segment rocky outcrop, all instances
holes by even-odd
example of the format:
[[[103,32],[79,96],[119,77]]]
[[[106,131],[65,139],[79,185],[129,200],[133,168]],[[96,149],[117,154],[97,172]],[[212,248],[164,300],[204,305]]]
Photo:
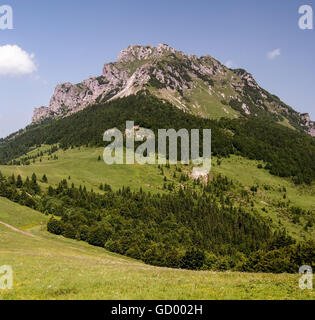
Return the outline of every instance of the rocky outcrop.
[[[32,121],[36,123],[48,118],[65,117],[77,112],[93,104],[102,103],[133,94],[144,89],[149,90],[160,98],[168,100],[180,109],[205,117],[211,117],[211,106],[218,104],[224,115],[230,115],[233,109],[241,116],[247,117],[258,116],[267,111],[277,116],[289,119],[296,119],[295,127],[299,126],[311,135],[315,135],[315,125],[310,119],[308,114],[299,114],[287,106],[277,98],[271,95],[260,87],[250,73],[242,69],[231,70],[209,55],[198,57],[194,55],[187,55],[165,44],[160,44],[156,47],[135,45],[127,47],[119,53],[117,62],[105,64],[101,75],[97,77],[91,77],[78,84],[66,83],[57,85],[48,107],[35,108]],[[201,105],[210,101],[207,108]],[[227,94],[226,88],[230,88]]]
[[[44,106],[37,108],[35,108],[33,113],[32,122],[34,123],[38,122],[43,119],[49,117],[49,108]]]
[[[103,70],[102,75],[98,77],[91,77],[81,83],[77,84],[66,83],[57,85],[48,107],[41,107],[34,110],[32,121],[37,122],[49,117],[61,117],[70,115],[83,109],[88,106],[97,102],[103,102],[126,96],[133,94],[142,89],[154,78],[167,88],[172,89],[182,89],[189,88],[178,72],[169,66],[167,75],[164,74],[164,70],[160,70],[154,60],[162,57],[166,54],[176,54],[176,50],[164,44],[161,44],[156,47],[150,46],[130,46],[120,52],[117,62],[105,64]],[[131,64],[136,61],[140,62],[138,67],[132,72],[127,64]],[[184,55],[179,52],[178,54]]]
[[[245,103],[242,104],[242,109],[244,110],[245,114],[250,115],[251,113],[249,109]]]
[[[311,135],[315,137],[315,122],[311,121],[310,116],[308,113],[305,113],[300,115],[302,122],[302,126],[304,126],[306,131]]]
[[[156,47],[152,46],[138,46],[140,45],[128,46],[126,49],[122,50],[118,56],[118,58],[117,62],[120,63],[126,63],[133,62],[137,60],[142,60],[157,59],[161,57],[166,53],[171,53],[175,54],[176,50],[173,48],[165,44],[160,44]]]

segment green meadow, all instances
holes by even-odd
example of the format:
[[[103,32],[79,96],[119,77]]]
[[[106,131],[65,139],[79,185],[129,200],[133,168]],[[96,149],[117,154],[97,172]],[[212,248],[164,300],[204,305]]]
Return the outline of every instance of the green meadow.
[[[0,265],[11,265],[14,273],[14,285],[12,290],[0,291],[0,299],[6,300],[23,299],[49,299],[53,300],[62,299],[311,299],[315,299],[314,291],[309,290],[301,290],[298,285],[299,275],[279,274],[269,274],[193,271],[179,270],[149,266],[137,261],[108,252],[104,249],[91,246],[86,243],[68,239],[50,234],[46,230],[45,224],[48,217],[30,209],[13,203],[0,197],[0,220],[17,228],[32,233],[35,237],[20,233],[0,224]]]
[[[39,157],[29,165],[21,166],[0,166],[0,171],[6,176],[21,174],[22,178],[31,177],[34,172],[39,181],[45,173],[48,179],[48,183],[40,183],[42,188],[46,188],[50,185],[57,186],[62,179],[67,179],[69,183],[73,183],[77,186],[81,185],[98,192],[100,184],[109,184],[114,190],[128,185],[132,190],[139,190],[140,186],[144,191],[154,193],[163,192],[164,176],[167,176],[167,183],[174,183],[176,189],[180,188],[181,182],[174,178],[175,166],[169,168],[163,167],[163,176],[157,165],[105,165],[102,160],[103,148],[90,148],[82,147],[64,151],[59,150],[49,157],[45,152],[41,162]],[[239,186],[239,190],[244,189],[248,191],[256,211],[272,220],[275,228],[283,225],[295,239],[315,238],[315,226],[304,231],[305,222],[302,218],[300,223],[293,223],[283,211],[278,208],[278,203],[282,201],[288,202],[290,206],[296,206],[306,210],[315,211],[315,185],[309,186],[296,186],[291,180],[271,175],[267,170],[258,168],[260,162],[236,156],[222,159],[213,158],[210,176],[221,174],[233,180],[235,184]],[[42,146],[41,148],[31,151],[28,155],[32,156],[41,151],[49,150],[47,146]],[[192,170],[192,165],[188,166],[181,166],[183,173],[190,174]],[[258,186],[258,191],[255,195],[249,191],[252,186]],[[191,180],[184,184],[192,186]],[[284,201],[284,187],[286,199]],[[54,159],[55,154],[58,159]]]
[[[20,174],[23,178],[30,177],[35,172],[39,179],[46,173],[49,184],[56,185],[63,179],[66,179],[77,186],[84,185],[89,189],[97,190],[101,183],[106,183],[111,185],[114,189],[129,185],[130,187],[139,189],[142,186],[144,190],[157,189],[163,184],[163,178],[159,173],[157,166],[126,165],[105,165],[103,161],[99,161],[98,157],[102,157],[104,151],[102,148],[94,149],[81,147],[76,149],[68,150],[64,151],[60,150],[53,155],[58,156],[58,160],[49,159],[46,153],[42,158],[42,162],[37,158],[35,163],[28,166],[0,166],[0,171],[7,176],[13,174],[17,175]],[[38,151],[32,151],[27,155],[32,155]]]
[[[108,252],[104,249],[91,246],[86,243],[53,235],[46,231],[46,224],[49,217],[0,197],[0,221],[25,232],[31,232],[35,237],[11,229],[0,223],[0,265],[12,265],[14,272],[14,289],[9,291],[0,291],[0,299],[223,299],[315,299],[314,291],[300,290],[298,285],[299,275],[226,272],[192,271],[153,267],[132,259]],[[103,192],[98,189],[101,183],[106,183],[117,189],[128,185],[134,190],[142,187],[145,191],[156,192],[163,192],[164,176],[179,189],[180,183],[174,176],[176,167],[164,168],[163,176],[157,165],[150,166],[132,165],[106,165],[99,158],[103,152],[102,148],[95,149],[83,147],[64,151],[59,150],[55,153],[57,160],[45,153],[41,162],[38,158],[28,166],[0,166],[0,171],[6,176],[20,174],[24,179],[35,173],[39,180],[45,173],[49,183],[40,183],[42,188],[47,188],[49,184],[56,186],[63,178],[78,186],[83,185],[98,192]],[[315,210],[315,187],[296,186],[289,180],[270,175],[268,171],[258,168],[259,162],[233,156],[226,159],[213,158],[210,177],[220,174],[232,179],[240,190],[244,189],[250,191],[251,186],[259,186],[258,192],[254,194],[249,193],[257,213],[270,217],[276,229],[280,224],[285,226],[290,234],[298,240],[315,236],[314,227],[305,232],[302,224],[294,223],[276,207],[277,202],[283,200],[283,187],[286,191],[287,201],[306,210]],[[190,173],[193,166],[181,166],[183,173]],[[43,145],[39,150],[44,151],[49,147]],[[29,155],[36,154],[38,150],[32,150]],[[193,184],[190,179],[187,184]]]

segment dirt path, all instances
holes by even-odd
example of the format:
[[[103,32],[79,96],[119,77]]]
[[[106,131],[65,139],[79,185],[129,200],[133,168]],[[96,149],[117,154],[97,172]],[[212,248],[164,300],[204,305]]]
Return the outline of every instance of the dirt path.
[[[27,235],[25,236],[35,237],[34,235],[28,232],[23,231],[16,228],[10,225],[0,221],[0,225],[1,224],[14,231],[22,234]]]

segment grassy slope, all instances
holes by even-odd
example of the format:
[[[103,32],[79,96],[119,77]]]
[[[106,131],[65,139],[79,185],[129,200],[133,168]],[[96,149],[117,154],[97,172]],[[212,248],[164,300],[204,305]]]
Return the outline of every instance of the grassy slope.
[[[287,189],[287,196],[294,204],[306,209],[315,208],[315,185],[309,186],[297,186],[292,183],[290,179],[281,178],[270,174],[267,170],[257,168],[257,165],[262,162],[248,160],[242,157],[232,156],[230,158],[221,160],[221,165],[217,166],[214,158],[212,171],[223,174],[228,177],[240,182],[245,186],[253,186],[257,184],[261,186],[266,185],[272,187],[272,189],[264,192],[264,197],[276,200],[282,200],[283,192],[279,192],[279,188],[284,187]]]
[[[299,275],[279,275],[263,274],[200,272],[167,269],[148,266],[136,261],[107,252],[103,249],[90,246],[85,243],[59,237],[47,233],[43,225],[34,226],[41,221],[48,220],[42,214],[0,198],[0,220],[24,230],[33,225],[31,232],[38,237],[34,238],[18,233],[0,225],[0,265],[12,265],[14,273],[14,288],[10,291],[0,291],[0,299],[315,299],[314,292],[309,290],[303,291],[298,288]]]
[[[47,175],[49,184],[56,185],[63,179],[71,178],[68,182],[73,183],[77,186],[84,185],[89,189],[93,188],[96,192],[101,183],[106,183],[117,189],[123,186],[129,186],[133,189],[139,189],[141,186],[145,191],[156,192],[161,192],[164,184],[163,178],[157,166],[125,165],[105,165],[103,161],[98,161],[98,155],[102,156],[103,148],[96,149],[80,147],[80,149],[76,149],[64,151],[59,150],[56,154],[59,160],[48,160],[48,155],[45,153],[42,163],[37,159],[35,164],[28,166],[0,166],[0,170],[4,175],[8,176],[12,174],[21,174],[23,178],[30,177],[34,171],[39,179],[45,174]],[[233,156],[228,159],[223,159],[220,166],[217,165],[217,159],[213,158],[212,174],[221,174],[233,180],[249,190],[251,186],[259,185],[259,191],[253,198],[256,210],[272,219],[277,228],[279,221],[287,228],[291,235],[298,239],[315,237],[315,226],[306,233],[301,224],[294,224],[287,219],[284,215],[280,213],[276,205],[277,201],[283,201],[283,187],[287,188],[287,197],[286,201],[290,200],[292,205],[300,207],[307,210],[315,210],[315,184],[311,187],[295,186],[290,180],[277,177],[269,174],[266,170],[257,168],[258,162],[245,159],[245,158]],[[172,167],[169,169],[164,169],[164,173],[168,179],[168,183],[174,181],[178,188],[179,186],[178,179],[173,179],[173,174],[176,168]],[[268,213],[263,212],[261,208],[266,208]],[[270,190],[265,190],[263,186],[268,186]],[[191,170],[191,168],[184,168],[184,171]],[[48,149],[44,145],[41,150]],[[49,185],[41,184],[44,188]],[[29,154],[37,153],[35,150]]]
[[[198,84],[195,89],[185,91],[185,97],[188,101],[180,96],[178,93],[171,94],[168,90],[164,89],[158,90],[154,88],[151,88],[151,92],[160,98],[168,100],[174,105],[180,109],[189,110],[195,115],[211,119],[230,118],[236,118],[240,116],[240,113],[236,111],[227,105],[224,105],[220,102],[225,99],[218,93],[216,89],[211,92],[208,86],[207,86],[202,82],[198,80]],[[225,94],[227,98],[231,92],[227,89],[221,90],[221,92]]]
[[[19,204],[14,203],[5,198],[0,197],[0,221],[4,222],[22,230],[26,230],[39,225],[43,225],[48,221],[48,217],[33,210],[19,205]]]
[[[287,199],[285,200],[291,202],[290,206],[297,206],[307,210],[311,210],[315,214],[315,185],[309,186],[297,186],[292,183],[290,179],[286,179],[271,175],[267,170],[257,168],[259,161],[253,161],[240,157],[233,156],[229,158],[221,160],[221,166],[216,165],[217,161],[213,158],[213,165],[212,172],[220,173],[235,181],[237,181],[249,189],[252,186],[259,185],[259,191],[254,199],[256,209],[257,209],[263,214],[271,218],[276,226],[278,224],[279,220],[295,238],[300,239],[304,237],[311,238],[315,238],[315,229],[314,227],[306,233],[300,225],[291,223],[287,218],[280,214],[279,210],[276,204],[279,201],[284,201],[283,198],[284,192],[280,189],[286,188]],[[261,209],[266,208],[269,213],[264,213]],[[264,186],[267,186],[269,190],[265,190]]]
[[[39,179],[46,173],[50,184],[54,185],[58,184],[61,180],[71,178],[69,183],[73,183],[77,186],[84,185],[89,189],[93,188],[97,190],[101,183],[106,183],[117,189],[124,185],[139,189],[141,185],[144,190],[148,191],[158,187],[163,184],[163,178],[158,172],[157,166],[149,166],[133,165],[128,166],[120,165],[106,166],[103,161],[98,161],[98,156],[102,156],[103,148],[95,149],[81,147],[80,149],[69,150],[65,151],[59,151],[53,155],[58,155],[58,160],[48,160],[48,155],[44,155],[42,163],[38,159],[36,163],[29,166],[0,166],[0,170],[4,175],[19,174],[24,178],[31,176],[34,171]]]

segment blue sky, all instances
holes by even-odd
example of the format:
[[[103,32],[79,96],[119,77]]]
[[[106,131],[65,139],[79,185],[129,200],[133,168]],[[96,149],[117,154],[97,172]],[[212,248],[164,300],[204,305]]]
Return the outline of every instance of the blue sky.
[[[262,87],[275,94],[300,112],[309,112],[315,120],[315,90],[314,86],[315,64],[314,60],[315,46],[315,30],[299,30],[298,25],[298,8],[303,4],[315,5],[314,1],[306,0],[237,0],[209,0],[179,1],[124,0],[116,1],[94,0],[88,1],[68,0],[64,1],[34,0],[0,0],[0,5],[8,4],[12,6],[14,15],[14,30],[0,30],[0,48],[6,45],[15,45],[22,49],[36,65],[36,70],[30,68],[28,74],[16,75],[0,74],[0,138],[30,123],[34,106],[48,105],[56,84],[69,81],[77,84],[91,75],[99,75],[105,62],[115,61],[119,52],[130,44],[151,44],[166,43],[181,51],[198,55],[210,54],[223,63],[233,63],[233,67],[241,67],[251,72]],[[274,52],[274,59],[267,58],[269,52]]]

